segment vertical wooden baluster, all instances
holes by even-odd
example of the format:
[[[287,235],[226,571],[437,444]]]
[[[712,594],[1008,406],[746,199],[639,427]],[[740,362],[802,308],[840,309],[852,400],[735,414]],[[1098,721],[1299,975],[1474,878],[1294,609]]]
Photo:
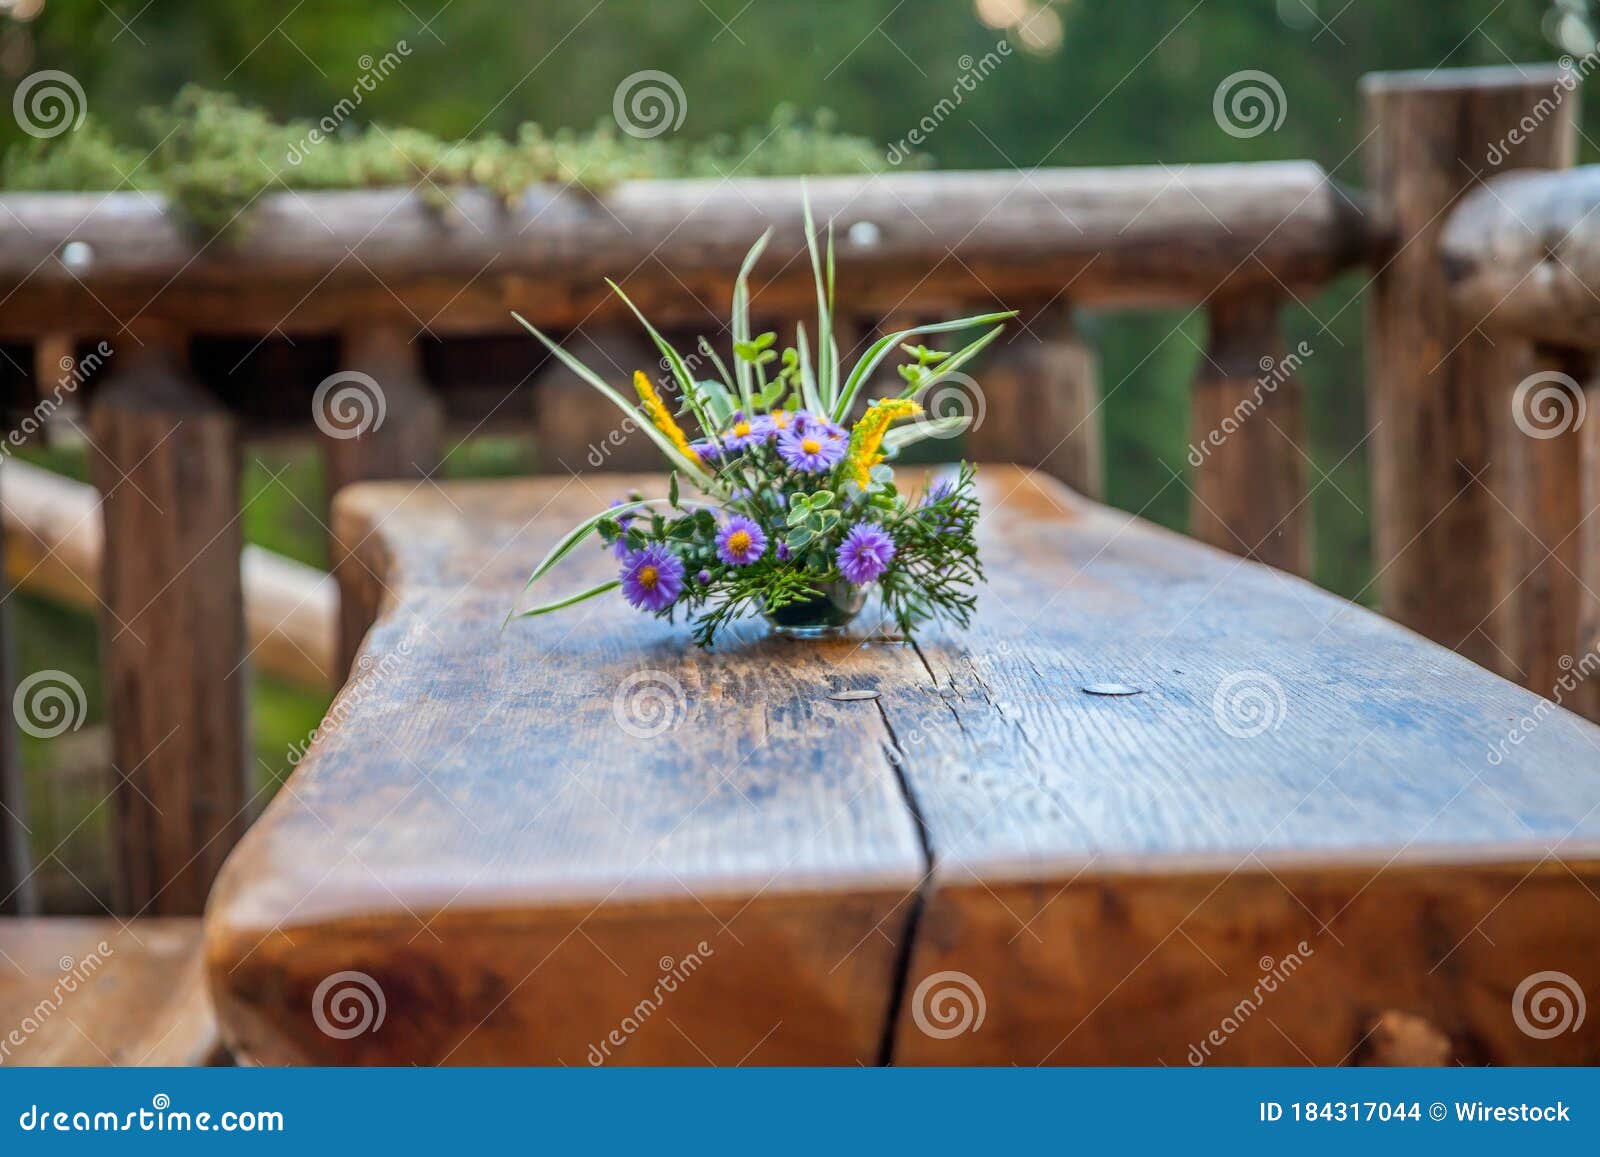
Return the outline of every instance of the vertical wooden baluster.
[[[91,409],[92,464],[105,522],[101,626],[113,744],[118,905],[127,913],[198,914],[220,865],[246,825],[245,718],[248,671],[244,659],[238,440],[234,420],[189,374],[184,341],[175,333],[150,327],[120,345]]]
[[[1573,163],[1575,99],[1562,99],[1554,68],[1475,69],[1459,74],[1372,74],[1362,80],[1367,124],[1366,163],[1376,213],[1393,235],[1368,299],[1367,351],[1377,577],[1382,608],[1388,616],[1486,665],[1505,671],[1504,645],[1493,636],[1520,613],[1513,598],[1485,623],[1507,586],[1495,573],[1506,564],[1505,536],[1514,525],[1494,497],[1505,484],[1494,461],[1494,444],[1510,421],[1503,392],[1518,381],[1526,347],[1507,340],[1491,341],[1473,329],[1478,319],[1455,317],[1449,305],[1446,273],[1438,257],[1438,240],[1452,202],[1497,170],[1528,167],[1561,168]],[[1540,101],[1555,104],[1531,126],[1525,122]]]
[[[1028,330],[1013,321],[998,346],[975,373],[982,402],[981,420],[967,435],[967,452],[973,459],[1003,461],[1040,469],[1089,497],[1101,498],[1104,486],[1097,358],[1076,333],[1067,306],[1055,306],[1029,323]]]
[[[1497,509],[1506,525],[1500,529],[1495,589],[1503,616],[1499,616],[1493,639],[1524,686],[1551,697],[1575,655],[1581,599],[1579,578],[1583,489],[1580,466],[1583,431],[1575,425],[1589,359],[1576,351],[1541,347],[1534,352],[1521,379],[1507,382],[1495,397],[1509,420],[1494,439]],[[1565,702],[1572,697],[1563,690],[1559,696]]]
[[[1199,363],[1192,393],[1189,463],[1192,467],[1191,534],[1212,545],[1303,576],[1311,573],[1311,510],[1306,487],[1307,465],[1299,383],[1296,376],[1303,352],[1285,353],[1277,300],[1266,296],[1214,300],[1209,311],[1210,330],[1207,350]]]
[[[0,716],[0,915],[30,914],[36,909],[37,890],[31,874],[27,828],[27,812],[16,732],[13,696],[15,688],[13,642],[11,627],[11,598],[15,589],[4,563],[3,526],[0,526],[0,587],[4,593],[4,600],[0,602],[0,694],[3,698],[3,712]],[[4,466],[0,464],[0,502],[4,499]]]
[[[421,478],[438,466],[443,427],[443,406],[423,376],[420,349],[405,327],[394,323],[374,322],[352,330],[345,336],[342,373],[329,379],[315,414],[325,464],[329,505],[342,487],[363,480]],[[341,587],[339,670],[348,671],[366,633],[377,615],[381,588],[348,572],[366,567],[359,557],[360,542],[343,543],[335,529],[330,535],[331,570]]]
[[[1579,605],[1576,639],[1573,655],[1577,670],[1573,673],[1581,679],[1580,689],[1571,707],[1590,718],[1600,722],[1600,672],[1595,666],[1600,660],[1600,377],[1590,376],[1584,389],[1584,419],[1579,427],[1580,515],[1582,521],[1577,535],[1579,579],[1577,594]],[[1600,367],[1591,359],[1591,376]]]
[[[662,459],[651,438],[635,429],[615,405],[551,356],[534,378],[532,392],[540,471],[548,473],[647,470],[661,469]],[[672,379],[654,346],[624,328],[598,325],[592,333],[573,334],[562,346],[630,399],[634,399],[633,372],[642,370],[657,386]],[[706,366],[701,378],[715,377],[714,369]],[[679,345],[679,352],[686,357],[692,350]]]

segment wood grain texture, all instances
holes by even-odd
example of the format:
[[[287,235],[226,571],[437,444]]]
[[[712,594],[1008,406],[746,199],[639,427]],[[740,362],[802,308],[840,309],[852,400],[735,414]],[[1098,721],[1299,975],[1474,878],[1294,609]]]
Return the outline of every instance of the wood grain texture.
[[[624,1063],[1184,1061],[1186,1050],[1252,990],[1261,956],[1282,960],[1305,939],[1305,964],[1215,1058],[1298,1062],[1267,1016],[1317,1060],[1362,1059],[1359,1036],[1388,1013],[1443,1025],[1463,1059],[1543,1062],[1596,1056],[1596,1026],[1550,1042],[1522,1036],[1510,1018],[1509,994],[1529,972],[1554,968],[1599,985],[1595,839],[1600,835],[1600,730],[1394,625],[1292,578],[1094,505],[1039,474],[985,466],[980,535],[992,578],[970,633],[933,632],[914,647],[877,638],[869,621],[852,640],[796,645],[750,633],[709,654],[693,650],[684,631],[636,616],[614,598],[498,630],[523,574],[564,525],[642,478],[617,477],[603,494],[574,479],[452,484],[445,493],[369,484],[345,492],[340,526],[373,528],[370,561],[392,591],[324,736],[226,867],[209,910],[208,960],[221,1018],[232,1043],[263,1061],[582,1063],[630,1015],[640,1029],[599,1059]],[[385,996],[384,1024],[344,1040],[327,1037],[311,1014],[319,985],[345,971],[363,972]],[[984,989],[987,1020],[977,1031],[935,1038],[917,1026],[918,987],[943,971],[963,972]],[[620,727],[642,673],[659,691],[661,735],[640,740]],[[653,1007],[660,972],[705,941],[704,966]],[[612,568],[600,550],[583,552],[560,581],[578,586]],[[1092,697],[1080,688],[1104,680],[1136,685],[1135,697]],[[829,700],[839,687],[876,689],[877,701]]]
[[[926,863],[889,759],[882,721],[871,707],[826,698],[846,678],[905,661],[899,649],[757,643],[702,655],[684,647],[684,631],[638,617],[615,597],[499,630],[526,572],[568,526],[631,485],[661,487],[660,478],[610,477],[603,497],[577,478],[526,485],[454,484],[445,491],[376,484],[347,489],[336,508],[336,532],[364,546],[372,573],[383,576],[382,615],[315,749],[230,863],[211,902],[209,949],[213,987],[234,1044],[258,1061],[587,1063],[592,1047],[619,1063],[871,1063],[879,1058],[905,920]],[[311,1016],[317,989],[333,972],[355,970],[374,978],[390,1010],[378,1031],[335,1040]],[[654,1014],[640,1006],[690,953],[704,963]],[[615,562],[599,549],[584,552],[563,580],[583,585],[614,572]]]
[[[1378,228],[1393,238],[1368,297],[1368,388],[1375,495],[1374,522],[1379,594],[1385,614],[1484,664],[1514,673],[1494,635],[1509,616],[1497,616],[1507,568],[1504,513],[1493,495],[1504,490],[1496,451],[1510,424],[1508,394],[1525,373],[1526,345],[1492,340],[1473,328],[1480,317],[1456,313],[1440,245],[1451,207],[1483,179],[1505,169],[1570,167],[1575,154],[1575,100],[1559,101],[1529,132],[1525,119],[1555,90],[1563,74],[1555,67],[1508,67],[1429,73],[1388,73],[1365,76],[1366,166]]]
[[[90,330],[106,315],[164,317],[200,333],[274,329],[289,334],[341,328],[353,317],[427,321],[434,332],[505,332],[513,308],[554,330],[626,314],[601,281],[605,274],[628,269],[627,292],[659,323],[721,316],[744,251],[769,224],[777,229],[754,283],[760,309],[804,315],[815,294],[803,250],[801,181],[792,177],[626,182],[600,195],[537,185],[510,204],[483,190],[453,190],[451,212],[441,213],[408,189],[265,194],[231,239],[210,244],[187,233],[157,199],[131,194],[11,194],[0,198],[0,288],[15,292],[0,320],[0,332],[28,335],[73,316]],[[911,294],[941,311],[950,302],[1049,301],[1071,281],[1075,298],[1088,304],[1185,303],[1202,299],[1220,284],[1314,286],[1366,257],[1370,241],[1360,208],[1310,162],[1030,170],[1025,180],[1012,172],[897,173],[811,178],[807,186],[817,219],[877,226],[872,244],[839,244],[838,295],[856,308],[893,310]],[[92,247],[93,264],[69,273],[50,257],[69,237]]]
[[[0,921],[0,1066],[189,1066],[216,1063],[223,1053],[204,983],[201,922],[197,919],[165,918],[140,919],[122,927],[112,919],[34,918]]]
[[[1509,334],[1554,345],[1600,350],[1600,306],[1593,291],[1600,281],[1600,165],[1586,165],[1566,171],[1518,171],[1496,175],[1464,197],[1450,213],[1441,238],[1440,253],[1454,303],[1461,313],[1489,332]]]
[[[1209,343],[1199,362],[1191,397],[1191,440],[1188,460],[1194,469],[1190,505],[1190,533],[1207,544],[1301,575],[1310,574],[1312,533],[1300,384],[1296,376],[1306,345],[1287,355],[1275,297],[1221,298],[1209,306]]]
[[[91,408],[92,471],[103,499],[104,537],[101,631],[113,738],[118,905],[126,913],[198,915],[220,864],[246,825],[245,699],[249,675],[245,662],[237,431],[230,416],[187,375],[177,341],[147,333],[145,348],[122,353]]]
[[[1590,988],[1600,981],[1596,851],[1600,828],[1600,730],[1389,622],[1279,572],[1237,560],[1049,488],[1037,476],[983,521],[992,582],[972,633],[918,644],[935,682],[884,699],[936,866],[927,890],[894,1054],[901,1063],[1184,1063],[1271,969],[1296,951],[1305,963],[1200,1059],[1212,1064],[1357,1061],[1361,1034],[1385,1011],[1421,1016],[1450,1033],[1458,1060],[1567,1064],[1600,1058],[1597,1027],[1545,1041],[1523,1035],[1510,1016],[1510,993],[1531,972],[1560,969]],[[924,1033],[915,1021],[917,985],[947,970],[967,974],[987,996],[983,1027],[944,1040]],[[1092,697],[1080,688],[1111,680],[1143,689],[1133,697]]]
[[[1509,659],[1517,682],[1573,707],[1579,698],[1562,686],[1575,662],[1590,648],[1578,646],[1580,610],[1587,596],[1581,573],[1581,558],[1594,506],[1584,504],[1583,457],[1583,383],[1589,376],[1590,355],[1576,350],[1535,347],[1527,362],[1526,387],[1497,391],[1508,420],[1497,437],[1497,523],[1496,642]]]

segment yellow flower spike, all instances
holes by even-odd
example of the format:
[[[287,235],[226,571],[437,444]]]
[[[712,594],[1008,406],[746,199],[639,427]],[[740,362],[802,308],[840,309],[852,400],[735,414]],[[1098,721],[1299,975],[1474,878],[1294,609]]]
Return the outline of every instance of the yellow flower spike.
[[[885,459],[879,451],[884,437],[890,425],[901,418],[911,417],[921,413],[923,408],[916,402],[905,398],[874,401],[852,429],[845,465],[852,478],[864,489],[871,483],[870,472],[873,466]]]
[[[633,382],[646,414],[656,428],[669,439],[672,443],[688,460],[696,465],[703,465],[699,455],[690,445],[688,440],[648,377],[643,371],[635,371]]]

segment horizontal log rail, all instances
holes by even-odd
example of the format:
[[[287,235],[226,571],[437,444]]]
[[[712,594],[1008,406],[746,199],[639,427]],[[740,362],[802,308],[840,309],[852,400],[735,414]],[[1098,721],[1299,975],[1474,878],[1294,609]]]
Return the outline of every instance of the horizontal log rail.
[[[840,296],[862,311],[963,300],[1020,302],[1052,300],[1069,284],[1076,304],[1157,305],[1201,302],[1220,287],[1313,288],[1364,258],[1375,242],[1357,201],[1309,162],[906,174],[852,178],[649,181],[625,183],[601,195],[537,186],[509,206],[483,190],[454,190],[445,209],[402,189],[267,195],[217,240],[196,236],[157,198],[138,193],[0,195],[0,335],[30,336],[70,315],[117,331],[131,316],[171,317],[193,332],[311,332],[340,329],[351,317],[394,317],[439,332],[504,332],[512,307],[555,329],[616,313],[602,279],[615,276],[653,317],[702,325],[725,314],[731,281],[751,240],[770,225],[776,233],[755,278],[760,305],[778,315],[803,313],[814,294],[800,224],[804,189],[818,218],[837,222]]]

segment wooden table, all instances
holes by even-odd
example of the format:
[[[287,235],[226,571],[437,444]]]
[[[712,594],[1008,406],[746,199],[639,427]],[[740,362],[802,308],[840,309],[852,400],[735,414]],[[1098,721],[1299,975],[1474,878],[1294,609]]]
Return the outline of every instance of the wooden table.
[[[359,548],[379,622],[314,748],[228,863],[208,909],[208,962],[223,1029],[246,1057],[269,1063],[1321,1063],[1400,1058],[1525,1064],[1600,1062],[1600,1014],[1557,1036],[1523,1032],[1511,1002],[1528,976],[1553,972],[1600,999],[1600,730],[1371,613],[1303,583],[1082,500],[1044,477],[985,467],[981,535],[991,580],[970,633],[930,635],[915,647],[871,635],[811,644],[764,638],[757,627],[709,654],[613,597],[500,630],[525,573],[567,525],[643,478],[356,486],[340,496],[336,532]],[[615,566],[598,547],[565,564],[574,590]],[[1124,684],[1138,695],[1089,694],[1097,684]],[[878,691],[877,699],[836,700],[845,688]]]
[[[221,1058],[221,1045],[206,990],[201,953],[202,929],[198,918],[143,918],[127,922],[96,917],[0,918],[0,1066],[192,1066],[212,1063]]]

